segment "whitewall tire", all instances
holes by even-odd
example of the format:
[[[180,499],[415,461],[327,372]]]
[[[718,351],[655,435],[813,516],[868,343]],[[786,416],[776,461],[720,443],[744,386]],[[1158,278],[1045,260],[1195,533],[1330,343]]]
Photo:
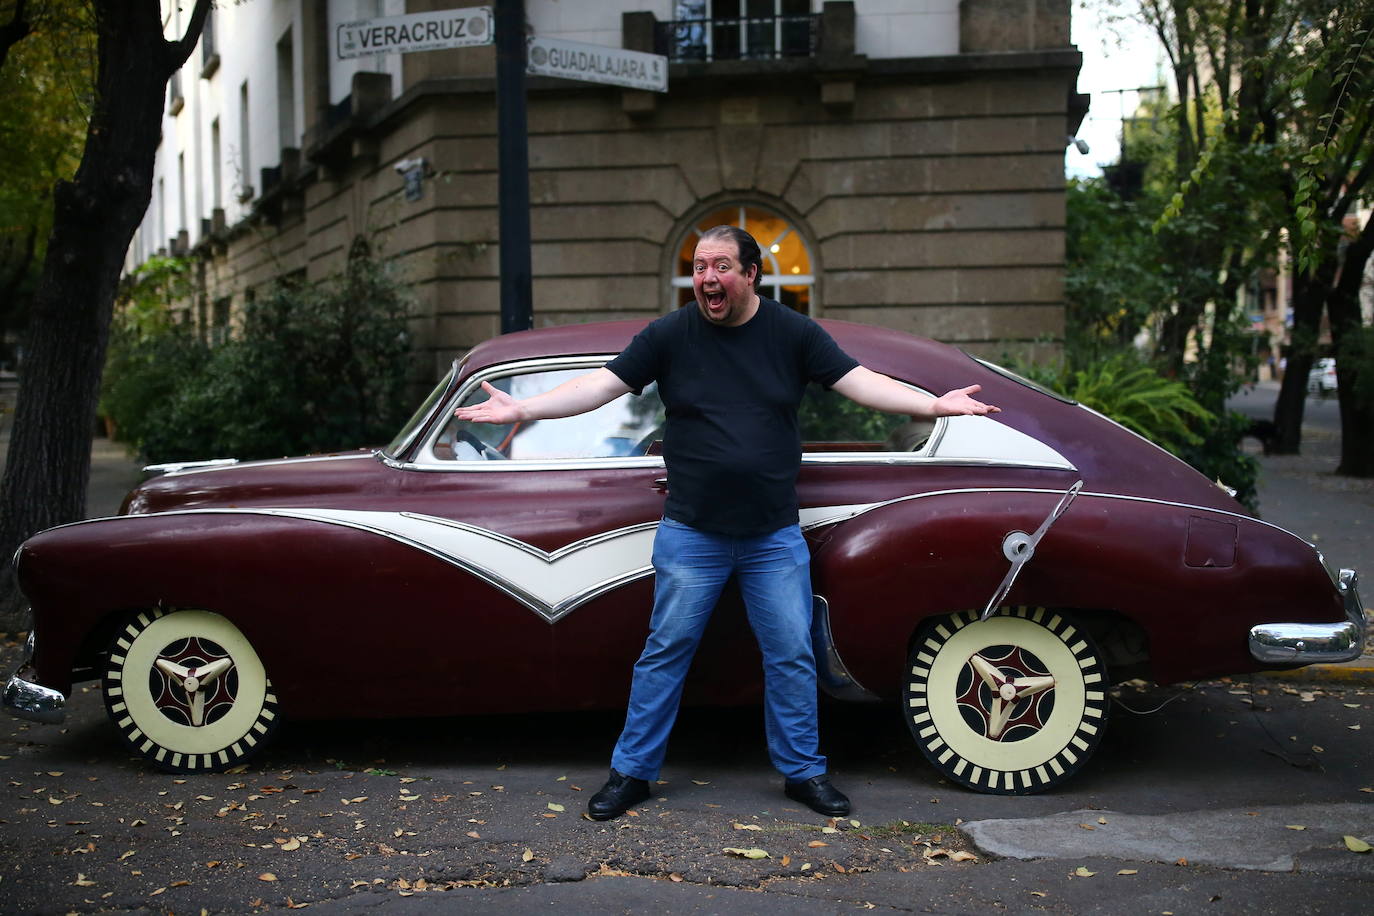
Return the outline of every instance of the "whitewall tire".
[[[161,769],[181,773],[223,770],[248,758],[266,743],[278,724],[277,700],[261,661],[244,634],[225,617],[203,610],[153,610],[136,613],[117,633],[111,645],[102,686],[105,705],[126,746]]]
[[[1085,763],[1100,742],[1108,713],[1107,674],[1101,655],[1090,636],[1059,613],[1039,607],[1001,608],[985,622],[972,610],[936,619],[924,626],[909,654],[903,714],[922,753],[945,778],[980,792],[995,794],[1033,794],[1064,783]]]

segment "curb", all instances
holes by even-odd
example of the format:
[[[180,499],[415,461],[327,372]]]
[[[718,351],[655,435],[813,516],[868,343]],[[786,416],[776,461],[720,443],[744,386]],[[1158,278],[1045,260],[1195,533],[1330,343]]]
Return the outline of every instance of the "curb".
[[[1273,670],[1254,672],[1253,677],[1260,679],[1299,682],[1322,682],[1353,686],[1374,684],[1374,656],[1365,655],[1350,662],[1339,664],[1317,664],[1290,670]]]

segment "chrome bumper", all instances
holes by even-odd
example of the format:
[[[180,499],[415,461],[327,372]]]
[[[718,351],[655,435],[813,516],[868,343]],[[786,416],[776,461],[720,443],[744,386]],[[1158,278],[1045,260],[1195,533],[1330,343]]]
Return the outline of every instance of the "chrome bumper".
[[[65,717],[65,696],[60,692],[25,679],[33,655],[34,638],[31,632],[25,646],[24,655],[18,668],[5,685],[3,696],[3,706],[9,713],[22,718],[48,724],[61,723]]]
[[[1339,663],[1353,660],[1361,655],[1366,633],[1366,619],[1357,588],[1358,573],[1352,569],[1341,569],[1338,579],[1338,588],[1343,600],[1347,621],[1328,624],[1300,623],[1284,623],[1262,624],[1252,628],[1249,635],[1249,649],[1252,656],[1262,663],[1278,665],[1303,665],[1317,663]]]

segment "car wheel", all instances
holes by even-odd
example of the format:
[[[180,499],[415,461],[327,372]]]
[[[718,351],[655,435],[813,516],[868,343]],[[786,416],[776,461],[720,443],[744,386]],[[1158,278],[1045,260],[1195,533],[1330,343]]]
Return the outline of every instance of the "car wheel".
[[[903,714],[922,753],[946,778],[980,792],[994,794],[1033,794],[1061,785],[1081,767],[1099,744],[1107,716],[1107,677],[1102,657],[1090,636],[1058,613],[1040,607],[1002,608],[985,622],[969,610],[929,622],[910,650]]]
[[[169,772],[188,773],[221,770],[245,760],[267,743],[278,723],[277,699],[260,659],[243,633],[226,618],[206,610],[140,611],[116,634],[111,646],[102,687],[106,708],[128,748]]]

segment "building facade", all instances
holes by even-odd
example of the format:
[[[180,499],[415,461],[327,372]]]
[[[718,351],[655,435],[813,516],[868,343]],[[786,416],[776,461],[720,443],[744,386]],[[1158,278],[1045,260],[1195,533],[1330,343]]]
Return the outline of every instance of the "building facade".
[[[1064,151],[1087,107],[1075,87],[1081,56],[1069,43],[1069,0],[524,0],[530,35],[665,54],[670,60],[667,93],[542,77],[526,79],[534,325],[659,315],[690,296],[689,257],[700,230],[725,221],[745,225],[766,248],[765,292],[811,315],[880,324],[955,343],[983,356],[1055,348],[1063,333]],[[492,46],[345,57],[340,25],[449,7],[435,0],[257,0],[215,10],[201,46],[171,85],[150,210],[128,256],[131,268],[161,250],[196,255],[204,288],[188,316],[209,333],[229,326],[238,307],[263,285],[284,277],[321,278],[339,270],[359,240],[399,262],[419,298],[412,326],[423,375],[500,329],[496,56]],[[166,31],[178,35],[189,12],[171,7]]]

